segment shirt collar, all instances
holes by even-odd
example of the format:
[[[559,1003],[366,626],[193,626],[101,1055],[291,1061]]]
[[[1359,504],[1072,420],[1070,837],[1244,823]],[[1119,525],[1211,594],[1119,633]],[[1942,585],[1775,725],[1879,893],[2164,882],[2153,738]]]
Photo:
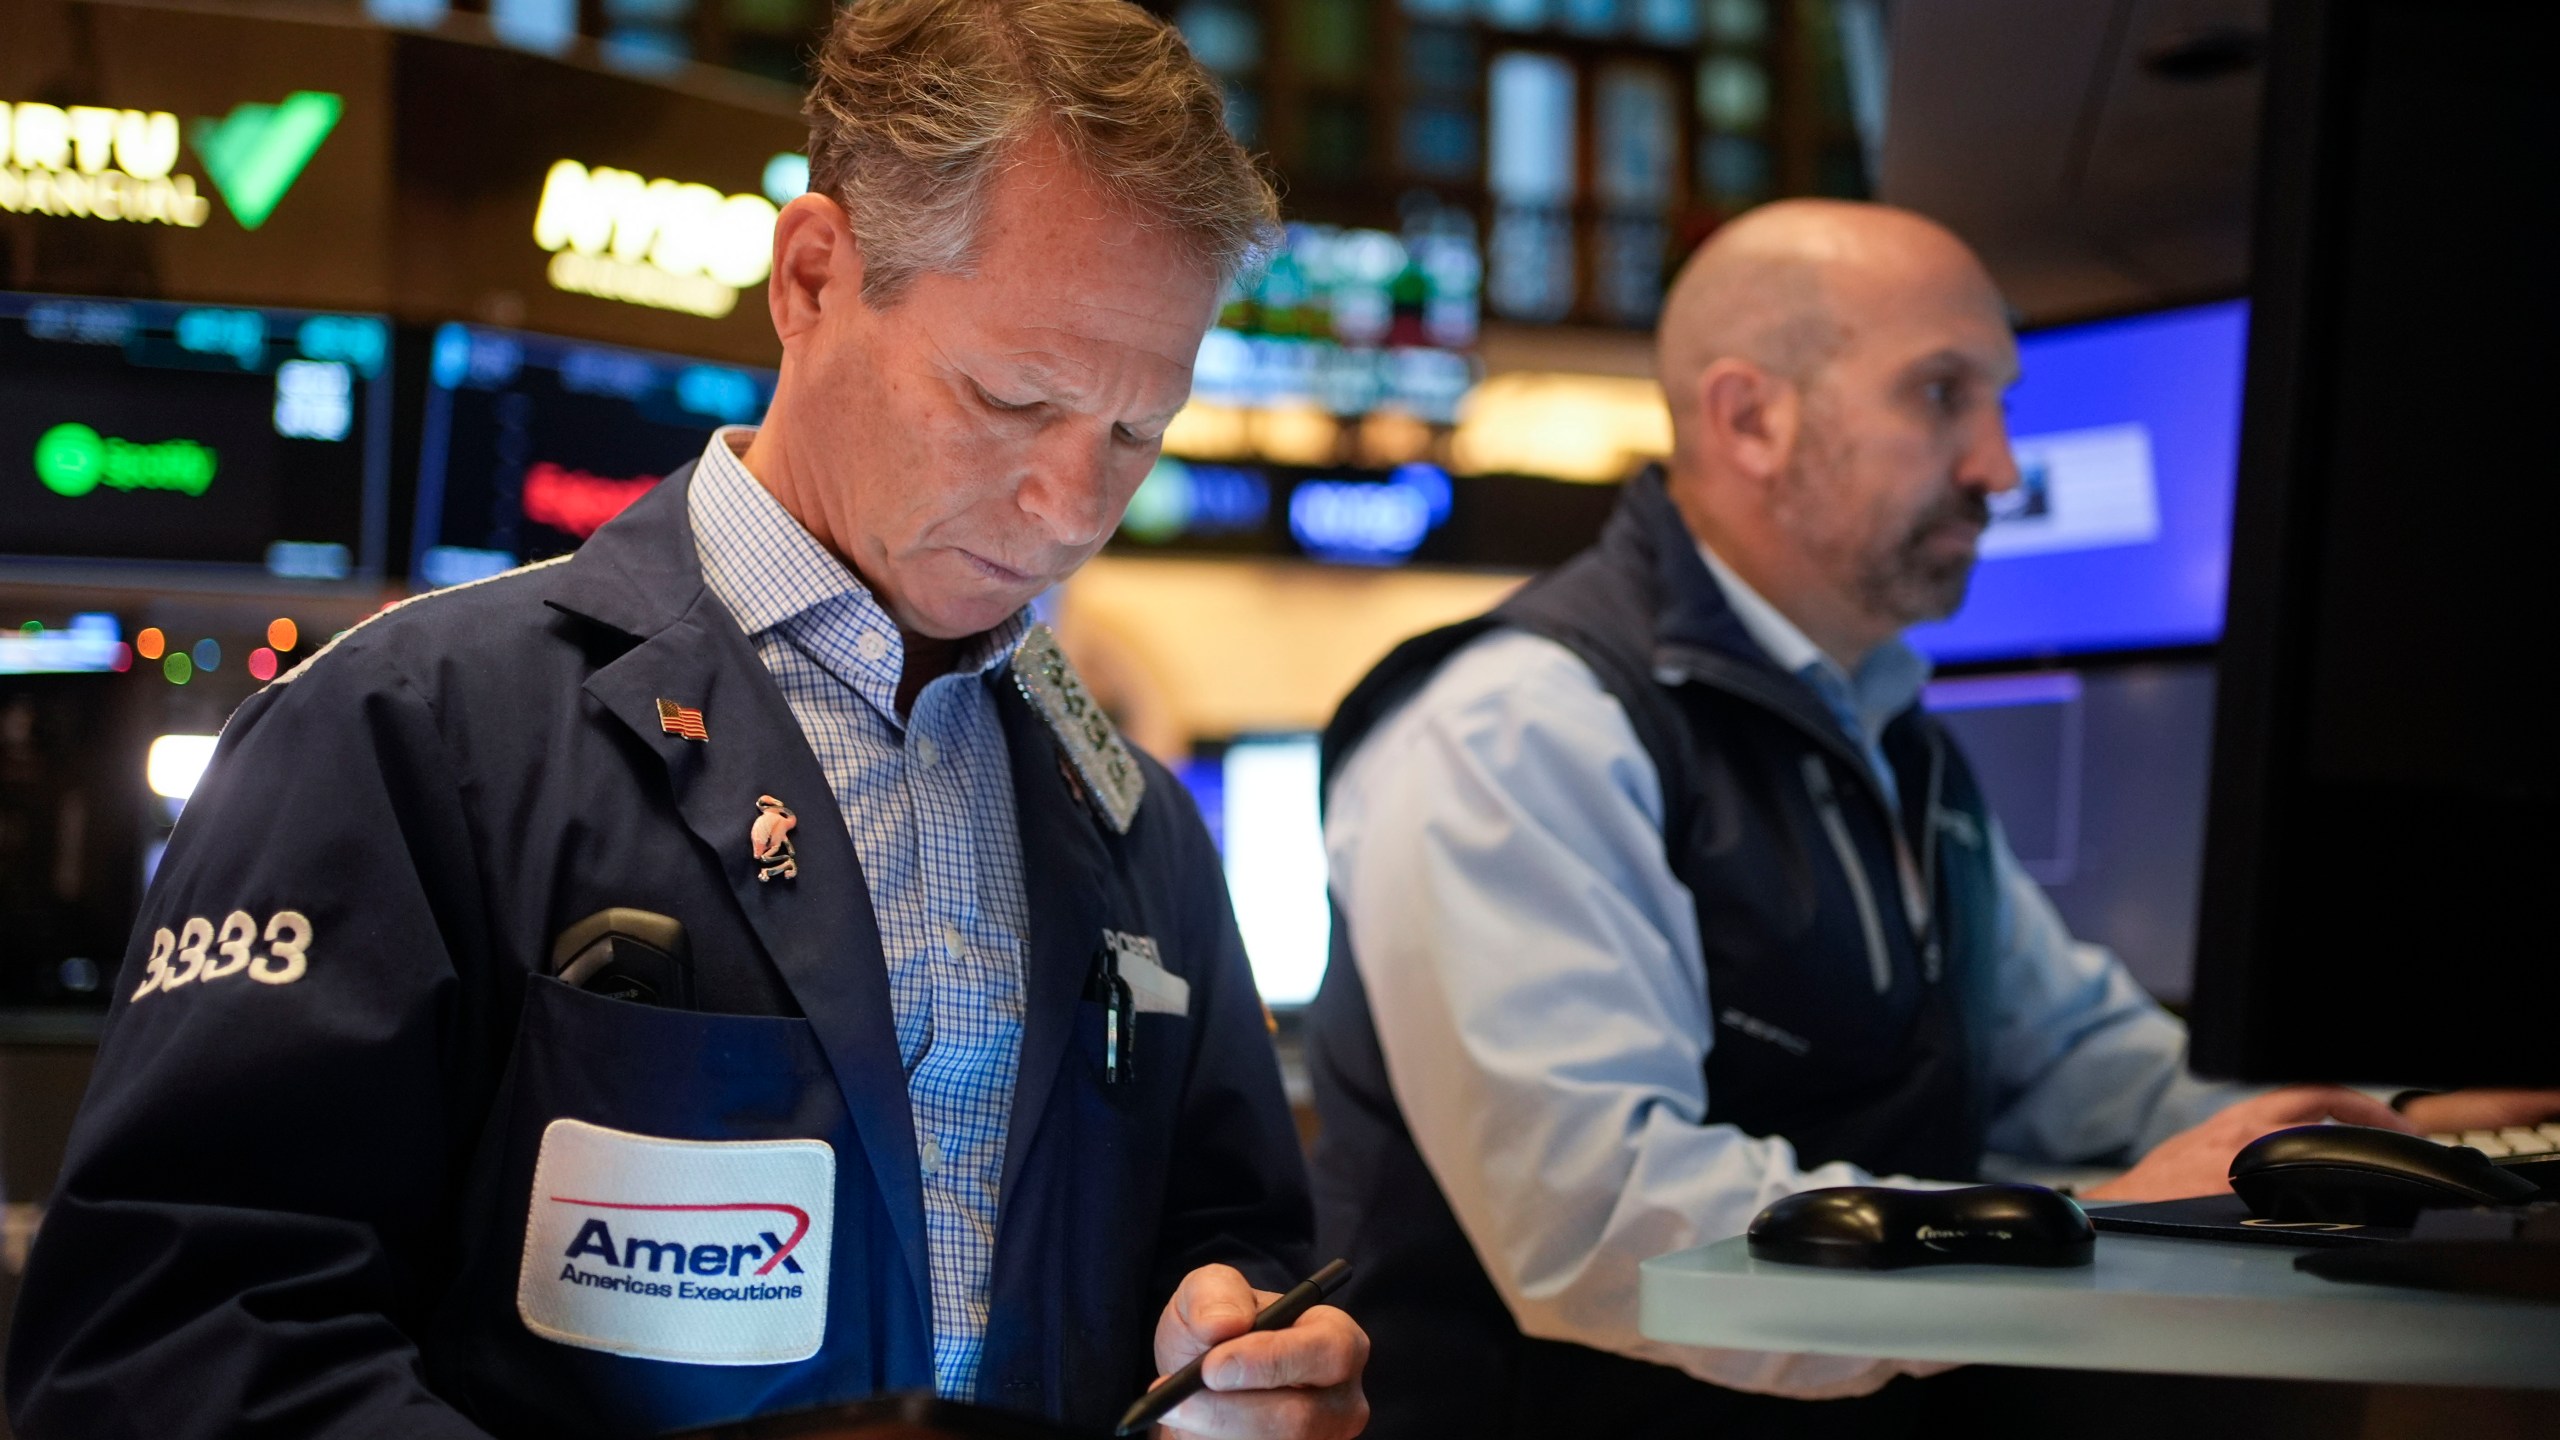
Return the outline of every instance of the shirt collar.
[[[1703,540],[1698,551],[1746,632],[1780,668],[1807,681],[1836,711],[1835,697],[1847,697],[1863,734],[1852,737],[1871,744],[1886,726],[1918,699],[1931,673],[1931,662],[1897,635],[1875,648],[1852,677],[1770,601],[1749,584]]]
[[[904,636],[861,578],[827,549],[750,473],[741,458],[757,427],[732,425],[713,432],[692,480],[689,506],[705,583],[751,638],[779,632],[892,719],[898,718],[894,699],[904,663]],[[1008,661],[1029,627],[1028,611],[1018,611],[964,648],[953,674],[980,675]]]

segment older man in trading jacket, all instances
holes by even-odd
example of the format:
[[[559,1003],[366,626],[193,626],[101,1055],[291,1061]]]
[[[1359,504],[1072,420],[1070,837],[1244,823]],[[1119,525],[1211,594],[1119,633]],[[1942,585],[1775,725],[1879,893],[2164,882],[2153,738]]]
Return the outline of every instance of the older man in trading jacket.
[[[1211,845],[1178,784],[1120,742],[1025,604],[1095,553],[1154,458],[1226,278],[1271,231],[1271,191],[1223,130],[1218,91],[1166,26],[1119,0],[870,0],[845,10],[815,63],[811,192],[782,213],[769,300],[786,359],[766,424],[729,431],[571,557],[405,605],[346,634],[236,714],[146,901],[87,1103],[25,1283],[9,1370],[11,1410],[25,1436],[629,1436],[907,1388],[1092,1424],[1114,1418],[1153,1376],[1210,1349],[1207,1393],[1173,1414],[1178,1434],[1331,1438],[1359,1430],[1365,1338],[1341,1311],[1319,1307],[1284,1332],[1244,1334],[1257,1303],[1301,1276],[1310,1214],[1292,1126]]]

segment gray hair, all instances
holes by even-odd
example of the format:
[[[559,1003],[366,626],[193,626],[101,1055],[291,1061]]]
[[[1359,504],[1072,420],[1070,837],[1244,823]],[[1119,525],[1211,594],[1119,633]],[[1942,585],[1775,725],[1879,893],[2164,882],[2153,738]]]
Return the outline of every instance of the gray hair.
[[[1195,262],[1224,282],[1246,267],[1277,239],[1277,203],[1271,182],[1225,128],[1221,90],[1172,27],[1129,0],[855,0],[842,8],[813,63],[816,75],[804,107],[811,123],[811,187],[845,208],[864,251],[866,302],[888,305],[921,273],[965,270],[970,263],[993,176],[1019,143],[1043,128],[1142,224],[1174,233]]]

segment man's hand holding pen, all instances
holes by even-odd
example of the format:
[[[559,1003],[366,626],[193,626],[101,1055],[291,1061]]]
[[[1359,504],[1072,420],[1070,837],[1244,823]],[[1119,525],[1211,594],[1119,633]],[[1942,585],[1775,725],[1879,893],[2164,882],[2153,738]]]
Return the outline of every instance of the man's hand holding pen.
[[[1189,1274],[1161,1314],[1153,1345],[1159,1370],[1168,1377],[1199,1358],[1204,1389],[1176,1407],[1163,1421],[1163,1434],[1195,1440],[1350,1440],[1365,1428],[1370,1412],[1359,1381],[1370,1348],[1366,1334],[1341,1308],[1314,1304],[1284,1328],[1255,1330],[1257,1314],[1284,1297],[1255,1289],[1232,1267],[1211,1264]]]

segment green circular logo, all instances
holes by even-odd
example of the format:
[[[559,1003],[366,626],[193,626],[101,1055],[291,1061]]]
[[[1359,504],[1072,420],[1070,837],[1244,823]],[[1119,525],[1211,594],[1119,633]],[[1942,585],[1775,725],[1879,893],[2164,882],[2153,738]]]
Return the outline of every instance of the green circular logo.
[[[104,471],[105,445],[97,431],[83,424],[72,422],[55,425],[41,436],[34,450],[34,464],[38,477],[47,488],[69,499],[90,493],[100,482]]]

